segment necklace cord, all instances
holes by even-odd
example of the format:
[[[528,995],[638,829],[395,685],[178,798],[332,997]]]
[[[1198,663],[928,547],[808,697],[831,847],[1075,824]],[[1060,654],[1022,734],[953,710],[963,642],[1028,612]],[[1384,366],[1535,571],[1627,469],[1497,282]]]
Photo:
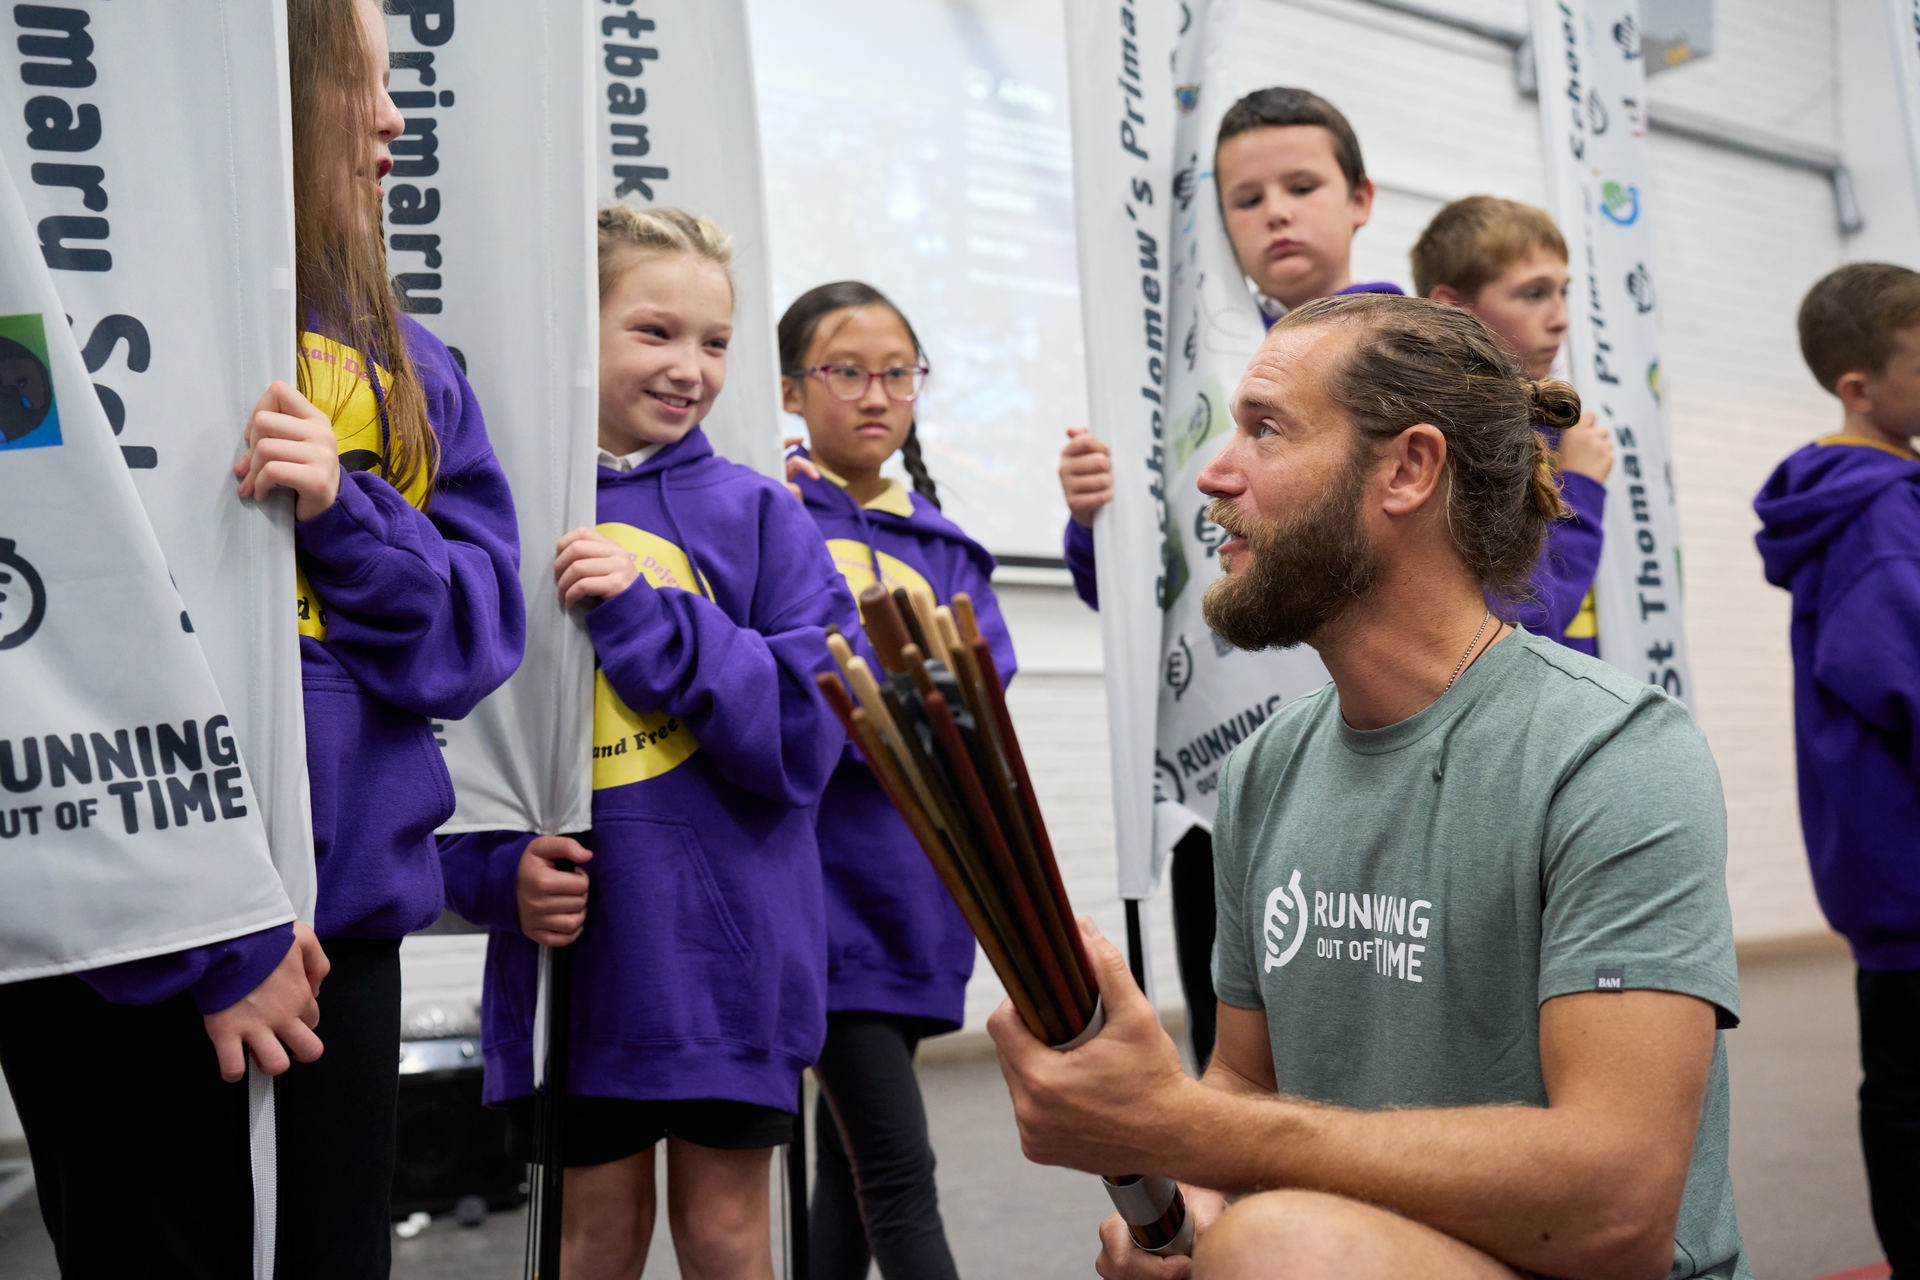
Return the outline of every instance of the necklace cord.
[[[1467,647],[1442,690],[1442,696],[1451,689],[1467,665],[1468,660],[1484,635],[1488,624],[1491,619],[1491,613],[1488,609],[1483,615],[1482,621],[1473,638]]]

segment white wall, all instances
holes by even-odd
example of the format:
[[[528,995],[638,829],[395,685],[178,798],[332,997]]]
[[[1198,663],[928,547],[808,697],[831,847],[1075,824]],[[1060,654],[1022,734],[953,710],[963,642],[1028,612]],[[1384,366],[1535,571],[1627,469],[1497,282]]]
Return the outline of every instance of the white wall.
[[[1721,766],[1730,814],[1729,884],[1738,939],[1745,942],[1822,930],[1804,861],[1794,791],[1786,596],[1762,581],[1750,500],[1778,459],[1832,426],[1835,408],[1802,367],[1793,322],[1804,290],[1843,260],[1863,254],[1839,234],[1830,188],[1823,177],[1654,133],[1655,268],[1663,311],[1663,379],[1679,489],[1697,711]],[[1328,97],[1352,119],[1380,194],[1373,221],[1355,240],[1355,278],[1411,281],[1406,252],[1441,203],[1477,191],[1542,202],[1544,177],[1536,104],[1516,91],[1508,51],[1492,43],[1350,0],[1242,0],[1243,45],[1236,94],[1270,83],[1300,84]],[[1023,664],[1010,696],[1074,902],[1118,936],[1097,626],[1066,590],[1025,586],[1002,596]],[[1653,80],[1653,105],[1818,147],[1840,147],[1843,106],[1835,68],[1886,49],[1879,29],[1851,30],[1829,0],[1743,0],[1720,6],[1714,56]],[[1905,227],[1920,254],[1920,231],[1887,193],[1912,201],[1902,168],[1860,185],[1885,208],[1869,207],[1869,234]],[[1180,1005],[1164,888],[1151,913],[1160,1004]],[[1521,0],[1454,0],[1436,7],[1518,30],[1527,22]],[[1845,102],[1859,137],[1886,138],[1896,116],[1857,89]],[[968,1001],[976,1025],[1001,997],[983,962]]]

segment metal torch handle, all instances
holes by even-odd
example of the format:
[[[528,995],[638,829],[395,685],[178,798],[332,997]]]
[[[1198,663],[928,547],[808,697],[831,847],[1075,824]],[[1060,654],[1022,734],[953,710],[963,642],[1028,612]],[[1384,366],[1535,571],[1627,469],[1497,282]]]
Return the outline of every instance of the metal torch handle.
[[[1148,1252],[1164,1256],[1185,1256],[1191,1253],[1193,1238],[1192,1223],[1183,1194],[1173,1179],[1157,1175],[1131,1175],[1118,1178],[1103,1178],[1103,1184],[1137,1247]]]

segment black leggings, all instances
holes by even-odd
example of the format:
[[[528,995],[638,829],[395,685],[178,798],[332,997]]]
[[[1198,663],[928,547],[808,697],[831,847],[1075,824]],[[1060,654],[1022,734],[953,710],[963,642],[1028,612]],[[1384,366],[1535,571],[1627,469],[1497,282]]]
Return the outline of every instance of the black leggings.
[[[877,1262],[883,1280],[958,1280],[940,1216],[926,1117],[912,1061],[926,1026],[916,1019],[873,1013],[830,1013],[826,1043],[815,1071],[821,1086],[817,1110],[816,1175],[810,1214],[811,1280],[866,1280],[870,1262]]]
[[[252,1272],[252,1196],[245,1083],[224,1084],[200,1015],[186,994],[153,1006],[111,1005],[77,977],[61,977],[0,986],[0,1058],[29,1142],[41,1210],[65,1280],[136,1275],[161,1280],[250,1280]],[[335,939],[324,944],[333,967],[321,990],[321,1060],[295,1066],[277,1082],[278,1168],[277,1279],[385,1280],[390,1268],[389,1196],[392,1178],[399,1027],[398,942]]]
[[[1216,1032],[1217,1000],[1211,977],[1211,958],[1217,925],[1212,838],[1203,828],[1191,828],[1173,849],[1170,871],[1177,962],[1183,994],[1187,1004],[1190,1036],[1197,1069],[1204,1074],[1213,1050]]]
[[[1920,1280],[1920,971],[1860,971],[1856,983],[1864,1076],[1860,1091],[1860,1123],[1874,1222],[1894,1280]]]

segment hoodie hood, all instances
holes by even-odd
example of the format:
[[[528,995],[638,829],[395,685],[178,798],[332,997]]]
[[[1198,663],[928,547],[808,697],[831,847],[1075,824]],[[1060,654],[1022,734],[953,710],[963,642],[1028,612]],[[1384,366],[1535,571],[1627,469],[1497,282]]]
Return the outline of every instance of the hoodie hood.
[[[829,539],[844,533],[872,546],[869,527],[901,533],[918,540],[948,543],[972,561],[982,577],[990,579],[997,563],[991,554],[923,496],[910,490],[901,490],[910,505],[910,515],[879,507],[861,507],[843,488],[829,480],[816,480],[803,475],[796,478],[806,508]],[[811,459],[806,448],[792,450],[789,455]]]
[[[1756,540],[1770,584],[1790,589],[1804,567],[1823,561],[1829,547],[1842,533],[1863,523],[1871,507],[1895,486],[1914,486],[1916,500],[1920,500],[1920,458],[1857,437],[1831,436],[1804,447],[1781,462],[1753,503],[1763,527]]]

